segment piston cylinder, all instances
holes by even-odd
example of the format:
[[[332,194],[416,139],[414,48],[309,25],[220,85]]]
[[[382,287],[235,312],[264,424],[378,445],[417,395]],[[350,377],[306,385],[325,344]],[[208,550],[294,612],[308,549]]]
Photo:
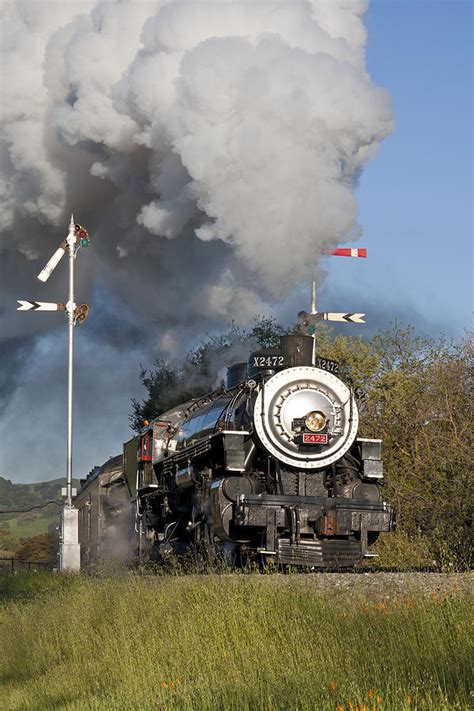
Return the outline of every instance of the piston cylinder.
[[[175,477],[175,481],[176,485],[180,488],[189,488],[199,483],[199,475],[192,466],[189,466],[184,468],[177,471]]]

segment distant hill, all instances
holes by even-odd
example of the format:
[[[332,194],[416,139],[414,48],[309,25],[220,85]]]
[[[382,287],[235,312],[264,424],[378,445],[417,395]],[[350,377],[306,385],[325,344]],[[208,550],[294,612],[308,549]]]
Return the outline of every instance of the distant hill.
[[[49,501],[62,501],[61,488],[65,486],[65,477],[49,481],[26,484],[16,484],[0,476],[0,554],[11,554],[20,540],[55,529],[59,524],[60,507],[54,504],[23,513],[1,513],[12,510],[16,511],[42,505]],[[74,480],[74,486],[78,486],[78,480]]]

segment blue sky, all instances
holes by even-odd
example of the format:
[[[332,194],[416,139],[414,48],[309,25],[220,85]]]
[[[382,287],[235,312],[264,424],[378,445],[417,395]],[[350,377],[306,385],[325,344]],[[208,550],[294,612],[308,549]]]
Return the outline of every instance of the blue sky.
[[[382,145],[377,157],[365,167],[358,191],[361,224],[365,233],[359,243],[369,249],[368,260],[333,258],[327,265],[329,276],[319,304],[328,310],[366,310],[369,323],[372,303],[375,319],[398,317],[433,335],[439,330],[457,336],[472,325],[473,292],[472,287],[472,238],[473,232],[472,199],[473,192],[472,153],[473,4],[469,1],[373,0],[365,17],[368,30],[367,66],[375,84],[390,90],[395,116],[395,131]],[[344,301],[337,299],[343,291]]]

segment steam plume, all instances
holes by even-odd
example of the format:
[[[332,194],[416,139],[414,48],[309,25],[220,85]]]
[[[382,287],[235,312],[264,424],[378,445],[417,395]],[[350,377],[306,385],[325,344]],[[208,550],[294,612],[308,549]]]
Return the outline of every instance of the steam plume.
[[[2,3],[3,49],[3,81],[0,225],[4,286],[1,311],[2,335],[11,349],[34,330],[51,353],[58,345],[51,316],[28,318],[13,311],[17,297],[61,301],[67,285],[64,270],[42,288],[34,278],[64,235],[71,210],[93,235],[93,248],[78,260],[78,292],[82,301],[97,283],[111,310],[122,308],[120,330],[97,316],[94,334],[80,336],[92,343],[100,323],[102,340],[113,350],[128,374],[138,349],[146,356],[160,348],[175,350],[207,329],[230,322],[244,324],[256,313],[269,313],[275,300],[283,299],[307,274],[323,247],[353,238],[358,232],[354,186],[364,165],[393,126],[388,93],[374,87],[364,67],[365,29],[362,18],[368,4],[361,0],[206,0],[121,0],[13,1]],[[130,343],[127,324],[140,329],[139,342]],[[100,392],[101,372],[88,372]],[[11,398],[16,366],[7,379]],[[89,432],[97,431],[97,420],[92,412]],[[125,422],[129,392],[121,405]],[[116,433],[110,433],[110,442],[120,443]],[[26,360],[26,375],[33,370]],[[12,466],[7,456],[2,466]]]

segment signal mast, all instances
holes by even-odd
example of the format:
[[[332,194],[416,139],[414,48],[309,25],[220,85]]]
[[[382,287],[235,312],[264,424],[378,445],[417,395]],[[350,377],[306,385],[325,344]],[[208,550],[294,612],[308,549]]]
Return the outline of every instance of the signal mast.
[[[312,358],[313,366],[316,366],[316,326],[319,321],[330,321],[350,323],[365,323],[364,317],[364,313],[317,312],[315,270],[313,266],[311,289],[311,312],[299,311],[298,317],[304,333],[313,337],[313,349]],[[367,258],[367,248],[336,248],[338,249],[328,250],[323,252],[324,255],[333,256],[340,256],[360,258]]]
[[[80,248],[90,246],[90,235],[84,227],[74,222],[74,218],[71,214],[67,238],[61,244],[38,276],[39,280],[45,284],[67,250],[69,258],[69,286],[68,301],[64,303],[56,303],[29,301],[17,301],[20,305],[17,310],[54,311],[63,311],[67,313],[68,327],[68,393],[67,416],[67,469],[66,486],[62,491],[65,500],[61,518],[61,529],[59,559],[59,570],[80,571],[80,545],[78,541],[78,511],[73,505],[72,499],[76,492],[72,485],[73,427],[73,377],[74,355],[74,327],[83,324],[89,314],[89,306],[85,304],[77,306],[75,302],[74,289],[74,264],[77,253]]]

